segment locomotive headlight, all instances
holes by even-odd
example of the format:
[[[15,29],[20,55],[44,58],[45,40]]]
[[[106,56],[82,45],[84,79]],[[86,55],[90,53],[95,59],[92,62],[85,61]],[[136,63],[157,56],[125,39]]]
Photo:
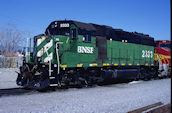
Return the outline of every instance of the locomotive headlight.
[[[112,43],[112,38],[110,38],[110,43]]]
[[[57,67],[57,64],[54,64],[54,67]]]
[[[85,41],[85,37],[83,37],[83,41]]]

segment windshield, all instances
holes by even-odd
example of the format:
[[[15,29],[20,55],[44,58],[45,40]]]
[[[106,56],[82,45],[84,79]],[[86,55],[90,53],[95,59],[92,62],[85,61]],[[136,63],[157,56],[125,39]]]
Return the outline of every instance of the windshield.
[[[160,44],[160,47],[166,47],[170,49],[171,49],[171,44]]]
[[[51,24],[46,30],[45,34],[48,35],[65,35],[69,36],[70,34],[70,24],[68,23],[61,23],[55,22]]]
[[[52,28],[51,31],[51,35],[69,35],[70,33],[70,32],[69,28]]]

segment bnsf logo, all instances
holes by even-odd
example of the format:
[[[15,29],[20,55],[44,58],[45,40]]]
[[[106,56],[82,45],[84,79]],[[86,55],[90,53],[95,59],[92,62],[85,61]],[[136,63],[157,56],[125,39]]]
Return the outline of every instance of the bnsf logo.
[[[78,46],[77,51],[79,53],[93,53],[93,49],[95,48],[91,47]]]

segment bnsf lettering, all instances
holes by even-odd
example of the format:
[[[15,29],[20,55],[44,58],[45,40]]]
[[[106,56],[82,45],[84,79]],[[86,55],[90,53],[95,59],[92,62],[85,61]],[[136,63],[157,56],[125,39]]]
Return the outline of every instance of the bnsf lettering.
[[[78,50],[77,48],[78,53],[93,53],[93,47],[90,47],[78,46]]]

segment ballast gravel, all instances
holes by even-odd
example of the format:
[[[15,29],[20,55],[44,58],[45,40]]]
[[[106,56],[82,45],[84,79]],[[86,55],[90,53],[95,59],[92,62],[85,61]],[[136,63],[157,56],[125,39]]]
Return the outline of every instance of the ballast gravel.
[[[139,81],[135,81],[128,83],[115,84],[111,85],[101,86],[97,86],[90,88],[81,88],[83,89],[72,88],[64,90],[57,90],[53,92],[42,92],[44,93],[37,92],[33,92],[21,95],[9,96],[4,96],[0,97],[0,113],[125,113],[132,110],[152,104],[157,102],[161,102],[165,104],[171,103],[171,79],[159,79],[161,80]],[[12,87],[12,84],[16,84],[11,82],[15,82],[14,75],[12,74],[15,69],[0,69],[0,87],[5,88],[4,84],[5,85]],[[3,72],[3,78],[1,75]],[[8,80],[10,82],[4,82]],[[16,87],[16,85],[13,86]]]

